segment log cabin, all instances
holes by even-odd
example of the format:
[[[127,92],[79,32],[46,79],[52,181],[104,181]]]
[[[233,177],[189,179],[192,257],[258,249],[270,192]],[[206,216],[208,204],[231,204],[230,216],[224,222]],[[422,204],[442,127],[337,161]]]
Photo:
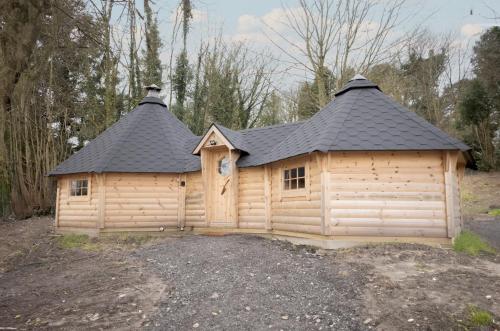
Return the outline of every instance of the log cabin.
[[[159,87],[148,87],[148,94],[136,108],[54,169],[49,175],[57,178],[55,228],[59,233],[78,232],[92,234],[123,231],[159,231],[185,229],[205,231],[260,233],[339,240],[343,238],[415,238],[451,240],[459,233],[462,225],[460,185],[468,158],[469,147],[437,128],[385,95],[377,85],[360,75],[356,76],[335,94],[335,98],[314,116],[306,121],[235,131],[218,124],[212,124],[203,136],[196,136],[170,112],[159,96]]]

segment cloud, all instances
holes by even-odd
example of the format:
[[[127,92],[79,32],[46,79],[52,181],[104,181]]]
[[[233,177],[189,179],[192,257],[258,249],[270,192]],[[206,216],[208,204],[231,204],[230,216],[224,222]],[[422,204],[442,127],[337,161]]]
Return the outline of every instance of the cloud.
[[[238,19],[237,32],[242,33],[254,32],[260,29],[262,25],[260,19],[253,15],[252,15],[244,14],[246,15],[241,15]]]
[[[464,36],[469,37],[473,37],[478,35],[484,30],[484,26],[480,24],[466,24],[461,27],[461,32]]]
[[[287,25],[287,14],[295,15],[297,17],[303,14],[299,7],[293,7],[291,8],[273,8],[268,12],[261,16],[257,16],[248,14],[241,15],[238,19],[236,32],[231,39],[235,41],[246,41],[259,43],[263,46],[272,46],[268,36],[277,34],[289,35],[291,39],[294,35],[291,30]]]

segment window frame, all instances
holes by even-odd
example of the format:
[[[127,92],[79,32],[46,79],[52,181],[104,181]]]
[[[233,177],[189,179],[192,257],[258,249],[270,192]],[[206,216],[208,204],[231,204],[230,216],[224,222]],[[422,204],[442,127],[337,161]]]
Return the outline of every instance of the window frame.
[[[300,158],[302,159],[291,162],[282,164],[280,168],[280,187],[281,199],[289,197],[304,197],[308,200],[310,200],[310,173],[309,158]],[[291,189],[285,189],[285,171],[295,169],[301,168],[302,166],[304,169],[304,176],[299,177],[297,172],[297,187],[298,185],[298,178],[304,178],[305,183],[303,188]]]
[[[69,178],[68,181],[68,193],[69,199],[74,200],[81,200],[85,201],[90,200],[91,194],[91,178],[86,176],[84,177],[79,177]],[[78,181],[87,181],[87,194],[85,195],[72,195],[73,189],[72,191],[73,182],[77,182]],[[82,190],[82,188],[79,189]]]

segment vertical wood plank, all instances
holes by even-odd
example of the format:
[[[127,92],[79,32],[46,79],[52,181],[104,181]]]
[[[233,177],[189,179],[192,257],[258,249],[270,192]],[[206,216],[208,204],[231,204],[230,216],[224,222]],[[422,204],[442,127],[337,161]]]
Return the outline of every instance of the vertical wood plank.
[[[211,212],[210,208],[211,202],[211,194],[209,184],[209,167],[210,158],[205,149],[201,149],[200,154],[201,158],[202,176],[203,188],[204,192],[205,220],[205,226],[208,227],[210,222],[211,216]]]
[[[325,201],[325,216],[324,214],[325,220],[324,219],[325,224],[325,234],[327,235],[331,235],[330,225],[331,215],[331,209],[330,186],[330,173],[331,157],[331,153],[327,152],[324,157],[325,159],[325,166],[324,170],[325,174],[324,183],[325,189],[325,193],[324,197]]]
[[[455,206],[460,201],[455,201],[454,191],[455,191],[457,183],[456,182],[456,171],[458,155],[458,152],[454,152],[446,151],[443,155],[443,162],[445,185],[446,214],[447,228],[447,236],[452,239],[457,233],[456,223]]]
[[[97,225],[98,223],[98,228],[103,229],[105,226],[105,213],[106,203],[105,198],[106,200],[105,187],[105,174],[97,174],[96,176],[96,180],[98,188],[98,220]]]
[[[230,217],[233,222],[235,227],[238,228],[239,226],[239,220],[238,218],[239,214],[238,207],[239,185],[239,170],[236,163],[239,158],[240,154],[237,150],[229,150],[230,161],[231,169],[231,195],[229,200],[230,212]]]
[[[178,201],[178,225],[182,230],[185,226],[186,216],[186,190],[187,182],[186,184],[187,177],[185,173],[179,175],[179,180]]]
[[[60,183],[62,179],[58,178],[57,181],[56,197],[55,206],[55,214],[54,225],[56,229],[59,225],[59,217],[60,199],[60,195],[61,195],[60,191],[60,187],[61,183]]]
[[[321,234],[325,235],[329,233],[327,229],[329,221],[328,217],[329,213],[328,210],[329,206],[328,189],[328,181],[329,179],[327,165],[327,155],[317,153],[317,161],[320,168],[321,200]]]
[[[272,177],[271,179],[272,172],[271,165],[267,164],[266,163],[264,170],[264,190],[265,212],[265,226],[266,230],[272,230],[272,199],[271,195],[272,189],[271,184],[272,186]]]

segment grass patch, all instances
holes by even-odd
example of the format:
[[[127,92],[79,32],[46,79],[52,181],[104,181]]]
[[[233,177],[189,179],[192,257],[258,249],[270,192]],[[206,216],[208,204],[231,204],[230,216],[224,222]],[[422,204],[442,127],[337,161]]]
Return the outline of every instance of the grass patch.
[[[461,195],[462,201],[467,202],[475,202],[473,201],[477,200],[476,196],[471,192],[467,190],[464,188]]]
[[[468,320],[470,325],[474,327],[489,326],[493,325],[493,317],[491,313],[485,310],[483,310],[474,305],[470,305],[469,308],[469,316]]]
[[[120,234],[115,234],[101,237],[100,239],[107,243],[129,246],[140,246],[150,241],[154,237],[148,234],[125,233],[118,233]]]
[[[494,216],[500,216],[500,209],[491,209],[488,213],[489,215]]]
[[[462,231],[459,236],[455,240],[453,246],[454,250],[458,252],[464,252],[471,255],[476,255],[482,252],[495,254],[495,249],[487,243],[481,239],[478,235],[473,233],[469,231]]]
[[[88,235],[82,234],[68,234],[58,238],[58,242],[61,247],[67,249],[73,249],[75,248],[87,250],[96,250],[99,248],[97,244],[91,241]]]
[[[143,245],[152,240],[153,236],[146,234],[139,234],[122,233],[118,234],[106,235],[91,238],[87,235],[83,234],[72,234],[64,235],[58,238],[59,246],[65,249],[76,249],[74,248],[90,251],[103,250],[107,248],[120,249],[132,249]]]

